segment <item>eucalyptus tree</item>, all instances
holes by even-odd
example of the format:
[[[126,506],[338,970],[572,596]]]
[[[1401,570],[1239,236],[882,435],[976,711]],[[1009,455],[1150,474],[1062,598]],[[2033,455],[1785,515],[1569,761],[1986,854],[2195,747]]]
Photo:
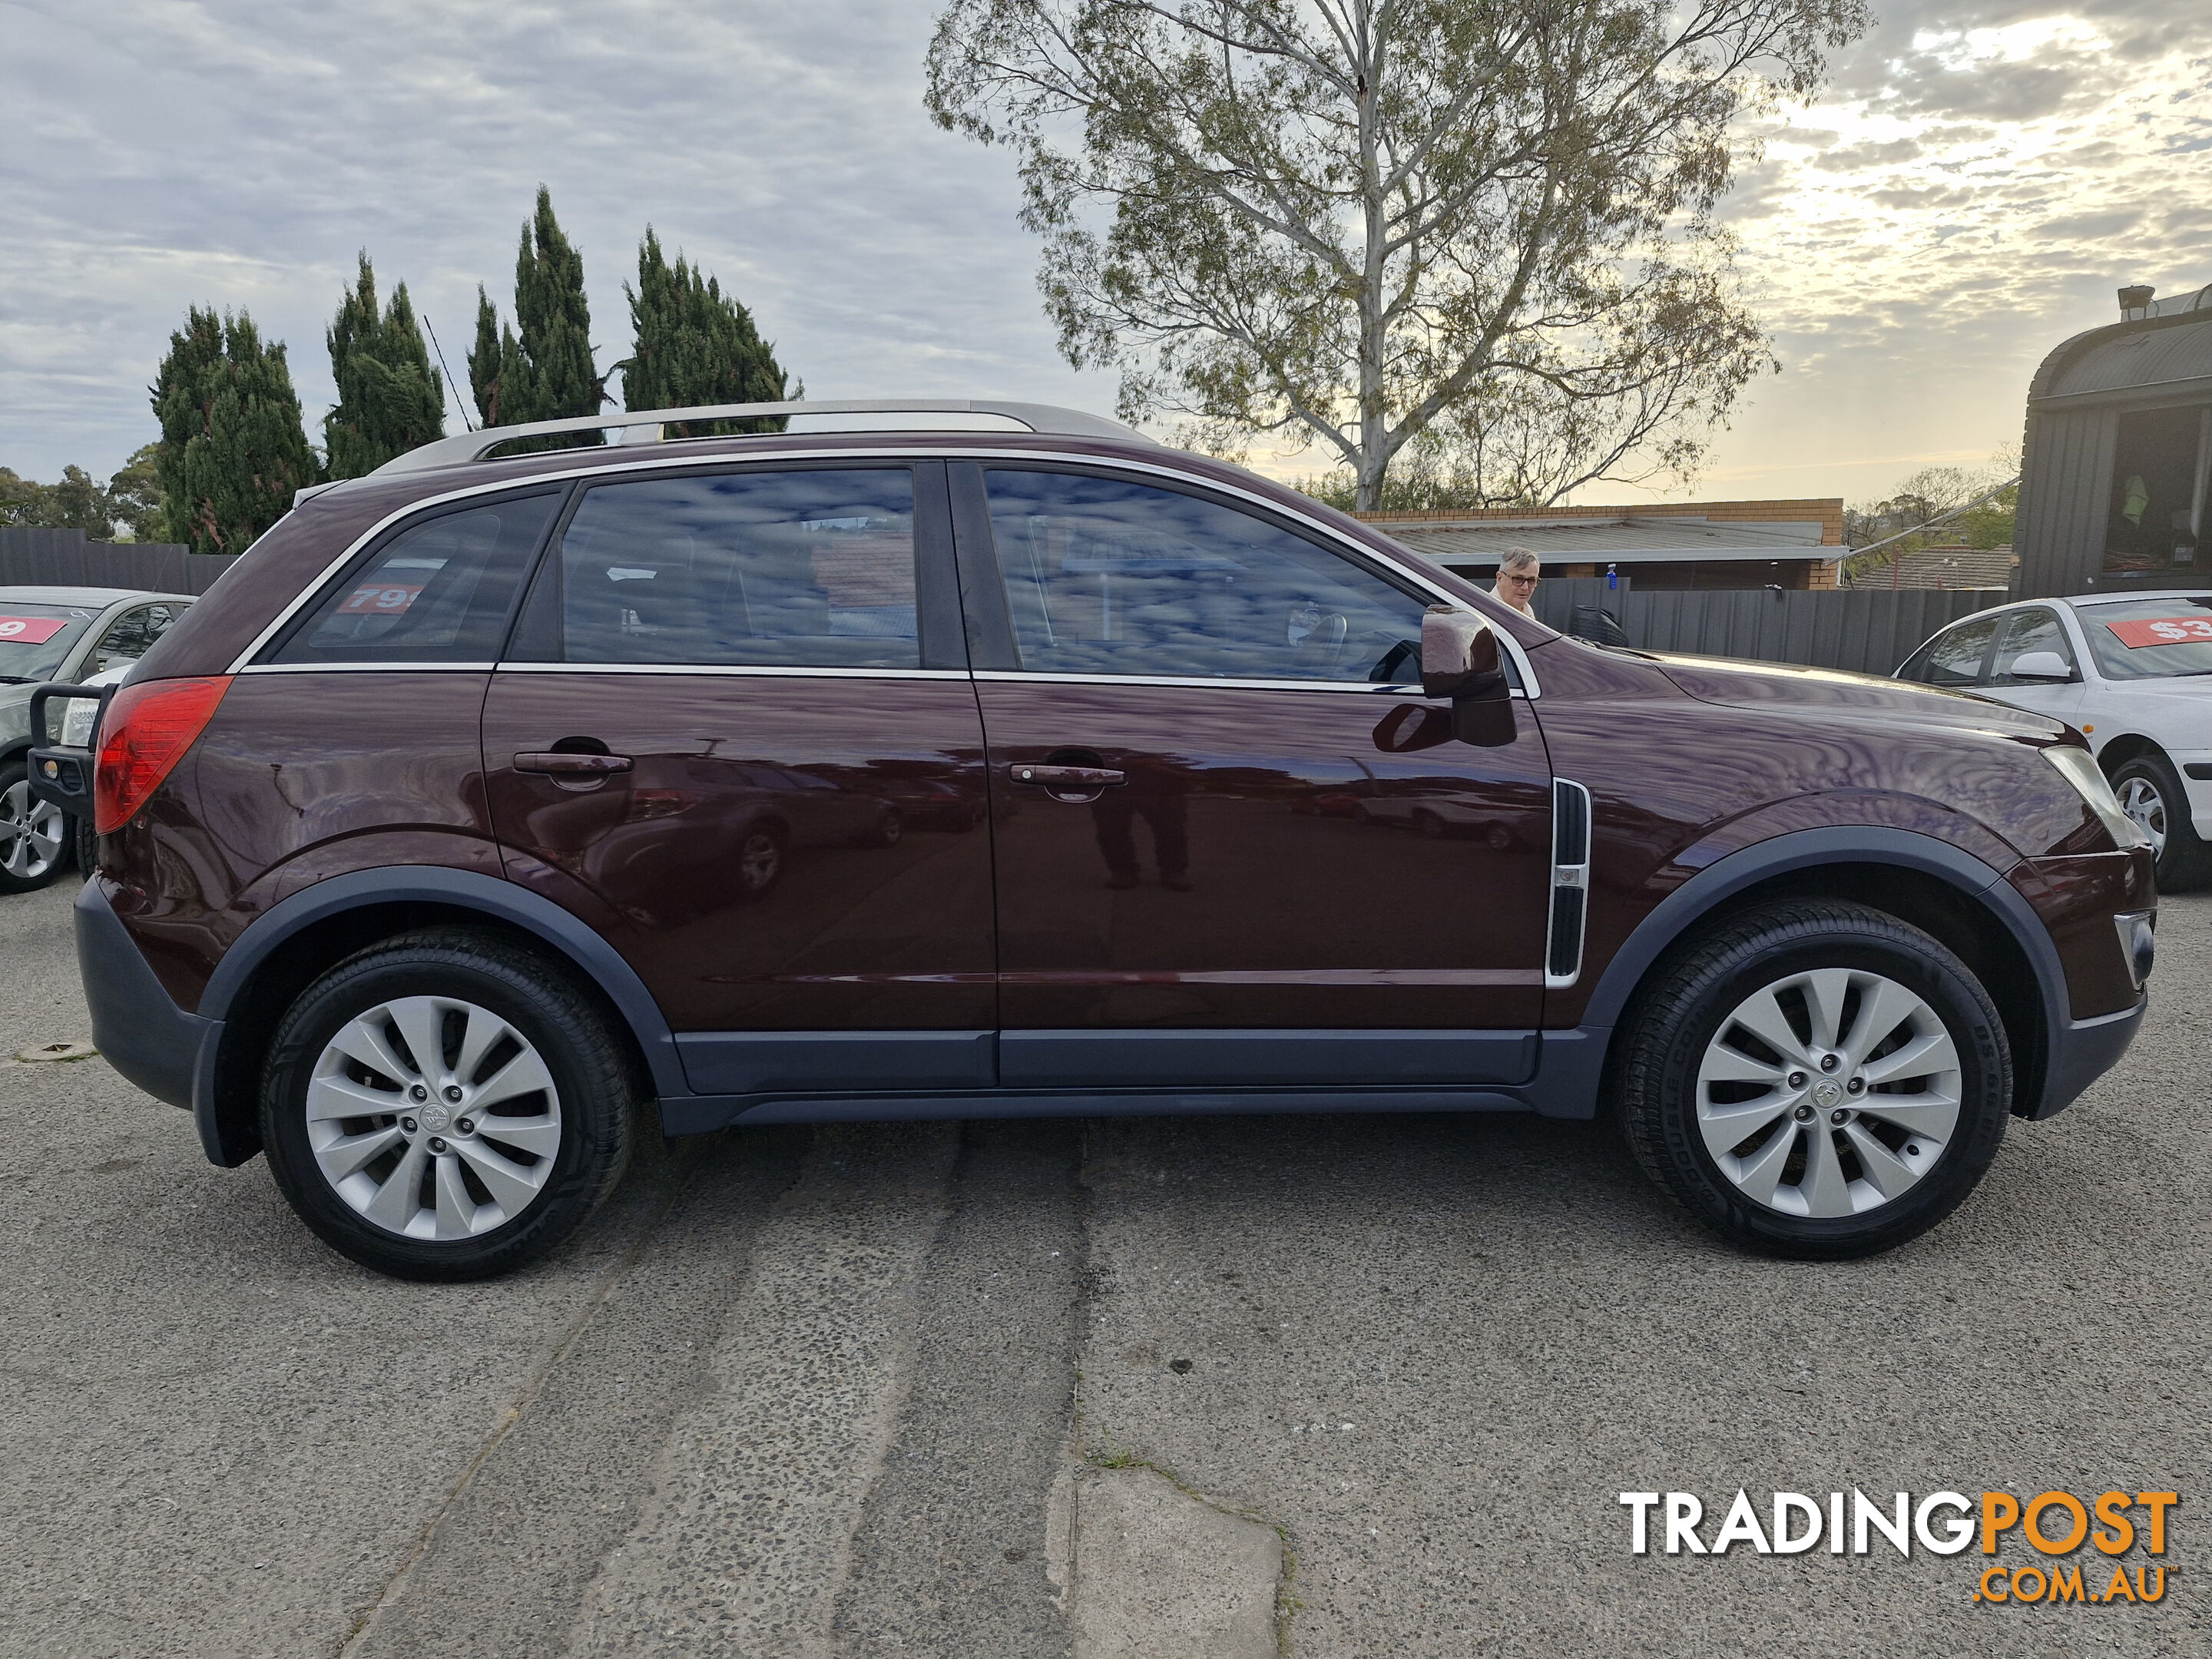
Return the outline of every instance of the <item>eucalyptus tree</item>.
[[[1735,275],[1735,244],[1714,211],[1749,148],[1746,118],[1819,90],[1827,53],[1869,26],[1861,0],[952,0],[939,15],[928,55],[927,106],[939,125],[1018,153],[1025,223],[1044,239],[1039,283],[1070,363],[1118,368],[1124,416],[1186,416],[1218,444],[1266,434],[1330,451],[1351,474],[1358,506],[1375,504],[1393,459],[1413,443],[1487,498],[1548,501],[1592,479],[1686,471],[1751,377],[1777,366]]]

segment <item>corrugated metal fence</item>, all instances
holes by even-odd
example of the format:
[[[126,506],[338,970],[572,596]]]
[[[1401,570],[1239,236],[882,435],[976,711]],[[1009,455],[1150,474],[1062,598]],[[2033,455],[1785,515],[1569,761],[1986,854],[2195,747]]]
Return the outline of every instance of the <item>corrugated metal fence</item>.
[[[229,564],[233,556],[193,554],[182,544],[91,542],[82,530],[0,527],[0,586],[38,585],[112,587],[195,595],[205,592]]]
[[[1613,589],[1603,578],[1547,579],[1540,585],[1534,606],[1540,621],[1570,632],[1577,606],[1605,610],[1619,622],[1632,646],[1654,650],[1795,664],[1887,676],[1925,639],[1958,618],[2008,600],[2003,590],[1869,589],[1637,592],[1626,576]]]

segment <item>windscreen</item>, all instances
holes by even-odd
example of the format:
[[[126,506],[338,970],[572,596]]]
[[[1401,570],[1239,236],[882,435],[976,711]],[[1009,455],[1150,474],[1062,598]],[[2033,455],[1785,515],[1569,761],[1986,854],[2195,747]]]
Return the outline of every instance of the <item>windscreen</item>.
[[[20,683],[48,679],[57,671],[74,645],[100,612],[97,608],[66,606],[0,599],[0,683]]]
[[[2177,596],[2080,606],[2077,611],[2101,672],[2109,680],[2132,680],[2212,674],[2212,596]]]

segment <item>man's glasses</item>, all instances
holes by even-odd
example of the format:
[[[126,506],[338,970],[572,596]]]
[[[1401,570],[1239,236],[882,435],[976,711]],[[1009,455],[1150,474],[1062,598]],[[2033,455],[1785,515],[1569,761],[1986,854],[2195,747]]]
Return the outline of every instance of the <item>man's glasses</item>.
[[[1508,574],[1502,578],[1504,581],[1518,586],[1534,586],[1539,580],[1538,576],[1513,574]]]

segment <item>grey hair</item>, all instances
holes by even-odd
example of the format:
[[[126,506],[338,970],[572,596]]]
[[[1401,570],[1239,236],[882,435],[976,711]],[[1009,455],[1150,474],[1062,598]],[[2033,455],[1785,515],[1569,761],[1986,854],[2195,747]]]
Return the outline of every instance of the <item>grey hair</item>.
[[[1526,548],[1514,548],[1503,555],[1498,572],[1502,576],[1506,571],[1528,568],[1540,568],[1540,561],[1536,554]]]

